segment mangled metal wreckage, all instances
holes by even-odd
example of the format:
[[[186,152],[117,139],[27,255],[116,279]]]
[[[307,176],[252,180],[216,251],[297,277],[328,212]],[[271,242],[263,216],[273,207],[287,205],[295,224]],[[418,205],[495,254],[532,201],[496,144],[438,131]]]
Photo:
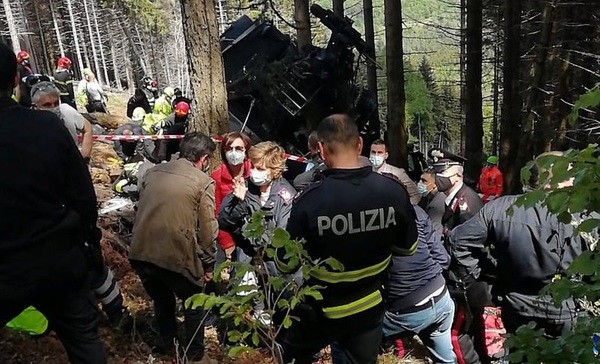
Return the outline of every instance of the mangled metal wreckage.
[[[375,63],[369,56],[371,51],[359,32],[353,27],[351,19],[339,17],[331,11],[314,4],[310,12],[332,31],[326,48],[316,47],[302,53],[289,36],[282,33],[270,22],[264,19],[252,20],[245,15],[233,23],[220,37],[225,69],[231,130],[243,130],[251,135],[255,141],[274,140],[281,144],[290,154],[306,154],[307,136],[325,116],[338,112],[348,113],[354,117],[363,136],[369,139],[378,134],[378,126],[368,120],[378,111],[374,95],[356,82],[357,65],[360,60]]]

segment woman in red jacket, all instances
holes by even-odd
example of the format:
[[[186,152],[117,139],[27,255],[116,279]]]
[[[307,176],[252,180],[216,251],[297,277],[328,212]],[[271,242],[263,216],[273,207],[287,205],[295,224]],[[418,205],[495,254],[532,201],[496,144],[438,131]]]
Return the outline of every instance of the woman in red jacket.
[[[246,134],[237,132],[232,132],[225,135],[221,143],[221,158],[223,162],[219,168],[213,172],[211,176],[215,183],[215,200],[216,208],[215,215],[217,216],[223,199],[233,190],[234,183],[233,179],[241,176],[246,180],[250,175],[251,165],[248,159],[248,151],[251,145],[251,140]],[[217,240],[221,251],[224,252],[225,259],[231,259],[231,255],[235,248],[234,241],[230,234],[220,229]]]

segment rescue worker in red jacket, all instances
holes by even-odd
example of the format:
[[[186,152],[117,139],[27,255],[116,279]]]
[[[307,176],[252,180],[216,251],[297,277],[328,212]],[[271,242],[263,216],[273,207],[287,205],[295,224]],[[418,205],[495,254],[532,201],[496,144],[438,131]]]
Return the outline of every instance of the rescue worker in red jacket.
[[[497,166],[498,160],[498,156],[491,156],[487,158],[486,165],[483,167],[480,175],[478,189],[483,195],[482,199],[484,203],[486,203],[502,195],[503,189],[503,175]]]

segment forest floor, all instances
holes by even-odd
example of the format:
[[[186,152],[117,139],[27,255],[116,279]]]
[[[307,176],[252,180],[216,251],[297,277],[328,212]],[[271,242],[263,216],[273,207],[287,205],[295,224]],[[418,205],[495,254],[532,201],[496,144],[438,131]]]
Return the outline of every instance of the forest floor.
[[[120,283],[125,303],[133,318],[133,327],[130,333],[117,333],[112,331],[103,319],[100,324],[100,332],[105,345],[109,364],[156,364],[179,363],[176,358],[162,357],[152,353],[152,344],[155,340],[157,331],[153,319],[153,309],[151,301],[144,290],[139,279],[130,266],[127,257],[127,252],[119,236],[120,223],[118,213],[111,213],[100,218],[100,225],[103,234],[102,245],[105,258]],[[0,332],[0,363],[15,364],[54,364],[69,363],[63,348],[55,333],[36,338],[4,328]],[[100,205],[112,197],[111,184],[121,172],[111,143],[95,142],[90,169]],[[247,364],[276,363],[265,351],[256,350],[235,359],[227,357],[227,348],[218,342],[216,330],[206,329],[207,355],[223,363]],[[402,359],[391,353],[381,355],[378,363],[391,364],[409,363],[414,364],[426,363],[422,346],[415,342],[408,354]],[[121,123],[126,122],[125,111],[127,96],[123,94],[110,94],[109,107],[111,118]],[[328,350],[324,350],[321,363],[331,363]],[[180,314],[180,322],[184,319]]]

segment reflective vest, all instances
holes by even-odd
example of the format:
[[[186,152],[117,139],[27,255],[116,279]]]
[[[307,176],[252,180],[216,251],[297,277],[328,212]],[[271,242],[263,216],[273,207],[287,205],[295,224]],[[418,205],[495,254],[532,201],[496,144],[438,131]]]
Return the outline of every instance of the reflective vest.
[[[27,308],[20,314],[12,320],[5,325],[13,330],[26,333],[30,335],[40,335],[46,332],[48,328],[48,322],[44,315],[33,307],[31,306]]]
[[[156,100],[155,103],[153,111],[154,114],[164,115],[165,118],[170,115],[173,111],[173,109],[171,103],[167,100],[165,96],[163,95]]]

